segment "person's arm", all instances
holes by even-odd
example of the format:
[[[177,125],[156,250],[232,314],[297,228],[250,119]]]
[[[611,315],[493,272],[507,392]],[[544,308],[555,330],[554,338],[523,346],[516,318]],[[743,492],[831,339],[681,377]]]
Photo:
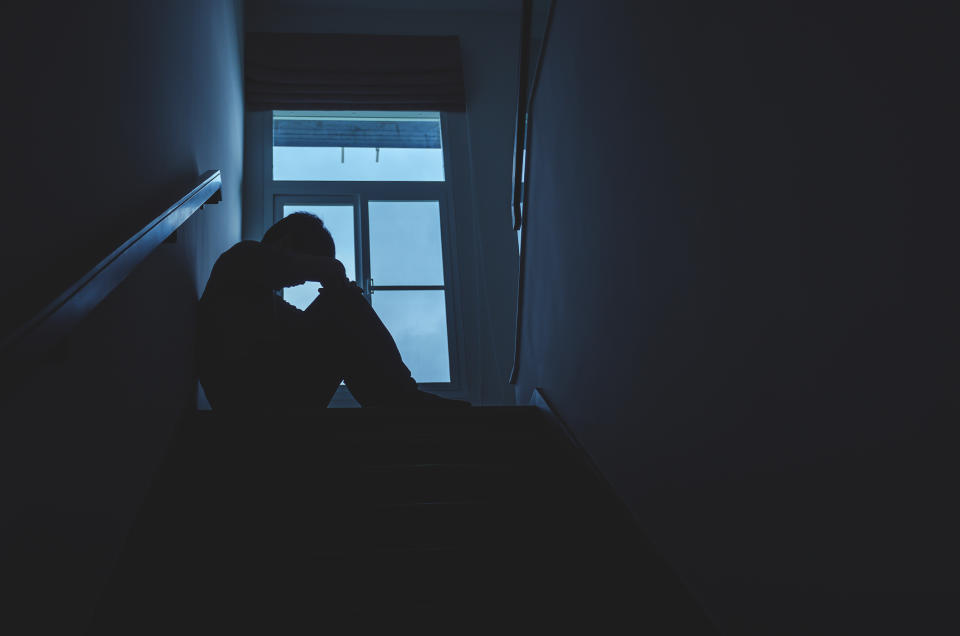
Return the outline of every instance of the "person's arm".
[[[345,287],[348,283],[342,263],[333,258],[314,256],[309,254],[262,244],[254,241],[243,241],[232,248],[219,259],[215,269],[219,271],[218,279],[229,288],[235,285],[246,287],[250,285],[264,289],[278,289],[312,281],[320,282],[325,288],[335,289]]]
[[[326,288],[335,289],[344,287],[348,284],[343,263],[333,258],[312,255],[307,253],[261,245],[263,249],[262,266],[267,285],[273,289],[301,284],[307,281],[319,282]]]

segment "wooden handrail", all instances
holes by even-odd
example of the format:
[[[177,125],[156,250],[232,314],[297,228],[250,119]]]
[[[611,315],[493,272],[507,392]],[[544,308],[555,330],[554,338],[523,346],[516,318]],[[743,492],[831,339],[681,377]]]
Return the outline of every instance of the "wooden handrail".
[[[212,170],[203,174],[196,186],[88,271],[49,304],[0,343],[0,361],[17,363],[42,360],[87,315],[103,300],[159,245],[172,235],[182,224],[207,203],[218,203],[221,199],[221,174],[219,170]]]

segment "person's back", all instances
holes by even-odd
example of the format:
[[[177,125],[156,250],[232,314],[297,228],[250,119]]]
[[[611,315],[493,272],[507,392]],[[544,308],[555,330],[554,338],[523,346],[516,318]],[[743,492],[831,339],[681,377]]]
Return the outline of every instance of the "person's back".
[[[263,377],[262,369],[271,367],[271,360],[279,342],[283,323],[294,324],[302,312],[282,301],[274,291],[275,276],[268,272],[270,264],[278,261],[282,255],[265,253],[273,248],[254,241],[242,241],[226,251],[216,262],[199,304],[198,321],[198,371],[208,400],[215,409],[264,406],[275,399],[276,387],[271,386],[271,377]]]

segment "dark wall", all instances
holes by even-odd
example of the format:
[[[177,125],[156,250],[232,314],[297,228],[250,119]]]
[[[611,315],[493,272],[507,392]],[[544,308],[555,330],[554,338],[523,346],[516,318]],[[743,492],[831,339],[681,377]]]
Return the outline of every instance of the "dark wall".
[[[80,632],[117,556],[154,471],[184,410],[194,404],[196,382],[193,355],[195,305],[216,256],[239,238],[243,124],[241,6],[232,0],[197,2],[178,0],[162,2],[44,3],[10,12],[3,46],[7,69],[5,150],[7,154],[2,261],[2,334],[6,333],[188,190],[206,169],[223,170],[223,202],[200,211],[181,229],[177,242],[160,246],[73,334],[64,355],[6,389],[0,399],[0,577],[4,584],[4,604],[24,610],[37,633]],[[4,609],[0,623],[17,616]]]
[[[793,2],[753,3],[581,3],[559,0],[534,107],[519,404],[540,386],[636,514],[643,527],[727,634],[850,633],[925,631],[942,613],[945,592],[932,579],[946,548],[947,452],[939,438],[942,425],[957,423],[955,234],[948,219],[955,214],[956,136],[956,16],[930,6]]]

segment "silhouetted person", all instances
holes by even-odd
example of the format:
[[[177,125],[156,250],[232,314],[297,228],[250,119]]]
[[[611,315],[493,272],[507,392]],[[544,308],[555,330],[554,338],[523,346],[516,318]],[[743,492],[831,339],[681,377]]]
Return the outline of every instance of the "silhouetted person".
[[[335,243],[320,218],[300,211],[284,218],[266,231],[261,242],[243,240],[219,256],[200,301],[198,339],[199,376],[209,402],[215,410],[244,411],[271,409],[314,409],[327,407],[342,379],[361,406],[445,407],[470,405],[465,401],[451,400],[419,391],[391,336],[356,284],[347,280],[342,263],[335,259]],[[274,291],[308,281],[323,284],[316,299],[303,312],[283,300]]]

